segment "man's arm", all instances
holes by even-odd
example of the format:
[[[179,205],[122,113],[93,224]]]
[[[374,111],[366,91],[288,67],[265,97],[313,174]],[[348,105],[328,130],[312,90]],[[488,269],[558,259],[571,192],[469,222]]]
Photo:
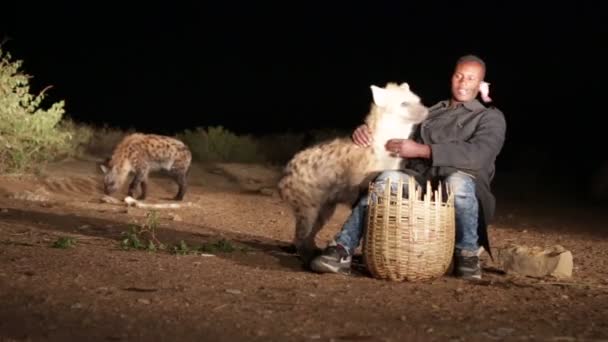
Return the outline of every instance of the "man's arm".
[[[481,117],[473,137],[466,141],[460,142],[452,142],[441,144],[433,144],[429,145],[431,150],[432,158],[432,166],[447,166],[460,169],[475,170],[479,170],[484,168],[488,165],[496,158],[503,146],[506,132],[506,122],[502,113],[496,110],[492,110]]]
[[[417,158],[432,159],[432,153],[431,146],[429,145],[418,143],[411,139],[390,139],[385,145],[386,150],[393,153],[397,156],[407,158]]]

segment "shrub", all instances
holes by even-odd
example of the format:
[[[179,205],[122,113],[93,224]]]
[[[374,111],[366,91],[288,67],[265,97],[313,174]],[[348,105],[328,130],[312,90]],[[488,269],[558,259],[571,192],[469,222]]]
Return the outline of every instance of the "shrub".
[[[225,129],[221,126],[210,127],[206,130],[199,127],[193,130],[187,130],[176,136],[188,145],[192,152],[194,159],[199,161],[218,162],[237,162],[250,163],[265,162],[265,156],[260,150],[258,142],[252,136],[248,135],[239,136]]]
[[[127,135],[136,132],[136,130],[132,128],[126,130],[116,127],[112,127],[104,123],[101,127],[95,125],[92,129],[93,133],[85,148],[86,153],[103,158],[110,157],[116,145]]]
[[[75,122],[71,119],[64,116],[60,122],[59,121],[58,127],[60,131],[70,132],[71,138],[69,141],[69,147],[67,150],[70,152],[69,155],[81,155],[87,152],[87,147],[91,142],[96,132],[94,127],[84,124]],[[58,159],[61,156],[57,156]]]
[[[260,148],[268,162],[272,164],[283,164],[287,162],[300,150],[305,146],[305,141],[306,137],[304,133],[280,133],[276,134],[271,134],[263,136],[258,139]]]
[[[86,140],[86,134],[76,136],[70,127],[70,123],[60,125],[64,112],[64,100],[54,103],[47,109],[41,108],[41,104],[45,97],[46,88],[37,95],[30,94],[29,75],[21,72],[22,60],[13,61],[10,54],[4,52],[0,45],[0,172],[5,173],[24,172],[31,171],[49,161],[61,157],[75,154],[81,138]]]
[[[287,162],[299,151],[311,145],[340,136],[346,136],[347,133],[336,130],[323,130],[319,129],[304,133],[278,133],[255,137],[251,135],[237,135],[220,126],[206,128],[198,127],[193,130],[187,130],[175,136],[189,146],[196,161],[209,162],[235,162],[254,163],[283,164]]]

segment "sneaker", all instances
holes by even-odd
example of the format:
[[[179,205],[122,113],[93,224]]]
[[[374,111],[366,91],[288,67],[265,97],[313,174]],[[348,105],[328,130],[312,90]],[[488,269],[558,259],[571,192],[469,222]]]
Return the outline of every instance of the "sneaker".
[[[482,276],[480,261],[480,255],[483,250],[481,248],[476,251],[469,251],[465,250],[457,251],[455,255],[455,276],[465,279],[470,279],[481,280]]]
[[[341,245],[333,245],[326,248],[321,255],[312,260],[310,266],[313,271],[321,273],[343,273],[347,274],[350,273],[352,257],[346,249]]]

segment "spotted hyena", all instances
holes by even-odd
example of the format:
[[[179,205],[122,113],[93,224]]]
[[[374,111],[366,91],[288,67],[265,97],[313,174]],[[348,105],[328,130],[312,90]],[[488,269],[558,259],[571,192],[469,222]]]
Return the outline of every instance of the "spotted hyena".
[[[150,171],[167,170],[178,184],[178,191],[174,199],[182,201],[187,188],[187,177],[192,158],[190,150],[182,141],[166,136],[151,134],[134,133],[128,135],[121,140],[114,149],[111,157],[106,159],[100,166],[104,174],[104,191],[108,196],[121,188],[130,174],[135,174],[128,188],[128,196],[133,196],[138,186],[141,186],[141,192],[138,199],[146,199],[148,175]]]
[[[286,166],[278,183],[278,188],[281,198],[292,207],[295,217],[295,226],[294,247],[306,264],[316,251],[315,237],[335,211],[336,206],[340,203],[351,205],[356,201],[361,192],[366,190],[371,180],[383,170],[393,170],[402,168],[404,160],[391,155],[385,148],[385,143],[392,138],[407,138],[411,135],[414,125],[424,120],[428,115],[428,108],[422,104],[419,97],[411,91],[407,83],[398,84],[390,82],[383,88],[373,85],[371,87],[373,102],[365,121],[372,131],[373,145],[365,148],[357,146],[350,138],[343,137],[324,142],[297,153]]]

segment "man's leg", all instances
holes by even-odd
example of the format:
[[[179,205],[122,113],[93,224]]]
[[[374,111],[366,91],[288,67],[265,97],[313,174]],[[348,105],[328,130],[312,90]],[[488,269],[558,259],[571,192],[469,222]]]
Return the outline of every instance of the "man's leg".
[[[336,234],[333,240],[324,251],[323,254],[314,259],[311,263],[311,269],[318,272],[342,273],[350,270],[352,260],[352,256],[360,243],[366,228],[366,217],[368,205],[368,194],[361,196],[353,207],[350,215],[343,225],[341,230]],[[393,183],[391,189],[395,194],[397,190],[397,182],[400,178],[404,180],[403,194],[407,196],[407,184],[409,175],[403,172],[395,171],[385,171],[375,178],[375,188],[382,191],[389,177]]]
[[[446,182],[450,184],[454,192],[455,200],[456,237],[455,246],[455,273],[458,277],[481,279],[481,267],[479,261],[479,256],[482,251],[478,244],[478,225],[479,207],[478,200],[476,196],[474,178],[466,173],[456,172],[446,178]]]

